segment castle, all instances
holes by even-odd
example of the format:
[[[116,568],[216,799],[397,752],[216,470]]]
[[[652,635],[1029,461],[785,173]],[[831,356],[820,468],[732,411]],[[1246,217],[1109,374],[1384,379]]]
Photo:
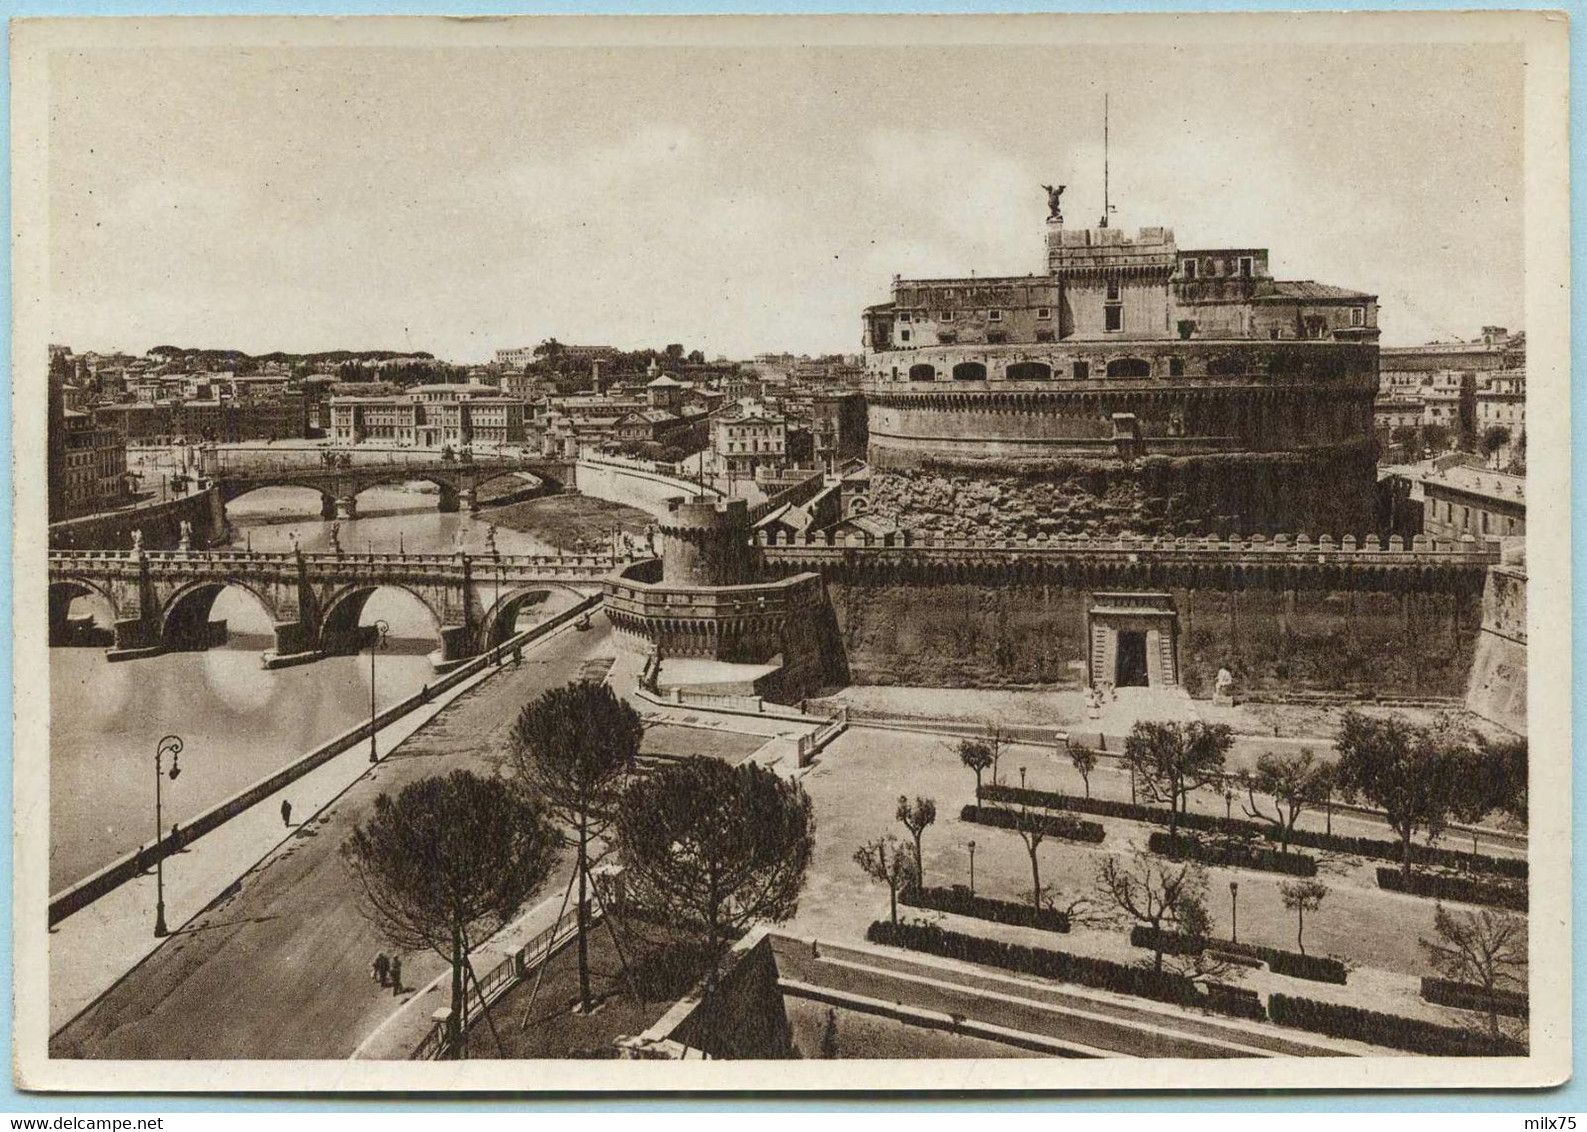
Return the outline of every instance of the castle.
[[[1143,227],[1132,238],[1115,227],[1067,228],[1052,193],[1044,274],[1014,277],[894,279],[891,300],[863,312],[874,510],[905,528],[961,536],[1125,533],[1191,535],[1297,531],[1363,535],[1373,529],[1375,468],[1373,405],[1378,386],[1377,297],[1321,283],[1273,279],[1265,248],[1180,249],[1170,228]]]

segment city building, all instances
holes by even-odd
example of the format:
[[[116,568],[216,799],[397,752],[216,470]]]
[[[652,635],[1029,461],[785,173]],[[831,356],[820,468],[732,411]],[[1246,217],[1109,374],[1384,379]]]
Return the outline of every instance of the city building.
[[[330,438],[337,443],[350,444],[374,441],[397,445],[433,448],[452,445],[523,443],[525,436],[525,403],[515,398],[501,396],[487,386],[456,384],[420,385],[406,392],[371,396],[333,395],[330,399]]]
[[[722,412],[712,421],[712,446],[717,468],[724,474],[735,477],[753,477],[757,468],[764,466],[780,469],[787,463],[788,430],[786,418],[757,403],[752,402]]]
[[[99,425],[92,413],[79,408],[81,391],[66,385],[58,375],[50,375],[47,402],[47,507],[49,521],[53,522],[105,510],[125,503],[128,497],[126,443],[115,431]]]
[[[1423,532],[1436,538],[1458,539],[1465,534],[1478,539],[1525,535],[1525,477],[1456,464],[1420,477],[1424,501]]]
[[[1186,249],[1166,227],[1068,229],[1056,207],[1047,224],[1045,272],[1027,276],[893,280],[891,300],[864,311],[869,456],[876,472],[872,499],[879,513],[915,529],[967,534],[1143,532],[1181,534],[1284,531],[1345,532],[1366,530],[1373,514],[1374,467],[1373,400],[1377,392],[1377,301],[1370,293],[1309,281],[1274,278],[1266,248]]]
[[[1451,441],[1469,449],[1477,447],[1488,424],[1505,424],[1517,438],[1524,430],[1525,334],[1511,334],[1504,326],[1486,326],[1478,338],[1409,346],[1383,347],[1380,352],[1380,386],[1375,413],[1379,441],[1387,443],[1395,427],[1435,425],[1449,430]],[[1416,421],[1409,420],[1412,403],[1422,409]]]

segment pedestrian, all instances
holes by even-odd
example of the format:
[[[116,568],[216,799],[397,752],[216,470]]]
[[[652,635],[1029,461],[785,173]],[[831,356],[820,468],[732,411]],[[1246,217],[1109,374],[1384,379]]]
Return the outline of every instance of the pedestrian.
[[[394,996],[400,995],[402,988],[402,967],[400,956],[393,955],[390,960],[389,969],[390,979]]]
[[[292,807],[289,800],[283,799],[280,810],[284,826],[291,827],[291,820]]]
[[[428,703],[430,698],[430,691],[427,683],[421,687],[421,702]]]
[[[390,969],[390,960],[384,952],[378,952],[372,963],[372,976],[382,988],[387,985]]]

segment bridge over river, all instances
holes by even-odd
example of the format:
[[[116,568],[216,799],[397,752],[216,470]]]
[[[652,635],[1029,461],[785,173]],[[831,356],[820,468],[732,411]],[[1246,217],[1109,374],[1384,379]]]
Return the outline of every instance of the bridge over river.
[[[399,460],[344,466],[307,464],[238,470],[222,469],[212,477],[223,504],[258,489],[277,487],[303,487],[318,491],[322,496],[321,517],[351,519],[357,516],[356,496],[369,488],[386,484],[423,481],[435,484],[439,490],[439,509],[444,512],[479,509],[478,488],[495,479],[527,472],[555,491],[575,484],[575,464],[540,458],[501,458],[481,461]]]
[[[380,587],[397,587],[413,595],[433,616],[442,647],[431,657],[438,668],[449,668],[511,637],[520,610],[559,588],[582,595],[598,592],[602,578],[631,560],[610,555],[388,554],[216,551],[50,551],[48,564],[51,644],[73,642],[70,608],[75,598],[94,595],[110,606],[114,639],[108,659],[125,660],[168,652],[204,649],[225,639],[226,623],[211,621],[211,608],[222,591],[233,586],[252,594],[271,617],[276,646],[265,654],[265,667],[278,667],[356,651],[368,641],[370,630],[359,622],[366,602]]]

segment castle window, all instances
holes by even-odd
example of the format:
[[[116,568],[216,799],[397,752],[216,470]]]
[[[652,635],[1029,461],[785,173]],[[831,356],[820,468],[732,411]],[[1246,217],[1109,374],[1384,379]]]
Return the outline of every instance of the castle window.
[[[1197,278],[1197,264],[1195,260],[1186,260],[1182,262],[1182,273],[1184,278],[1188,280],[1193,280]]]
[[[1003,315],[1001,309],[990,309],[988,312],[988,320],[994,322],[998,322],[1002,320]]]
[[[907,330],[901,330],[899,334],[901,341],[906,342],[911,341],[911,331]]]
[[[1169,357],[1169,377],[1180,377],[1184,375],[1184,359],[1180,356],[1174,355]]]
[[[1038,307],[1036,310],[1036,318],[1039,320],[1050,320],[1052,316],[1051,307]]]
[[[932,365],[923,363],[911,366],[908,378],[912,381],[936,381],[936,370]]]
[[[1355,307],[1351,309],[1350,324],[1356,327],[1360,327],[1365,325],[1365,307]]]
[[[1109,303],[1104,305],[1104,331],[1114,332],[1122,330],[1123,317],[1122,304],[1116,303]]]
[[[1243,278],[1248,278],[1252,276],[1254,263],[1253,257],[1245,256],[1239,258],[1239,275]]]
[[[1087,380],[1090,375],[1088,361],[1082,360],[1075,360],[1072,365],[1072,374],[1074,380]]]
[[[954,312],[951,310],[943,310],[940,315],[939,321],[945,322],[954,321]]]
[[[903,323],[910,323],[910,312],[906,310],[903,310],[898,312],[899,321]]]
[[[1117,279],[1109,279],[1106,284],[1106,299],[1110,302],[1115,302],[1120,300],[1120,285]]]

